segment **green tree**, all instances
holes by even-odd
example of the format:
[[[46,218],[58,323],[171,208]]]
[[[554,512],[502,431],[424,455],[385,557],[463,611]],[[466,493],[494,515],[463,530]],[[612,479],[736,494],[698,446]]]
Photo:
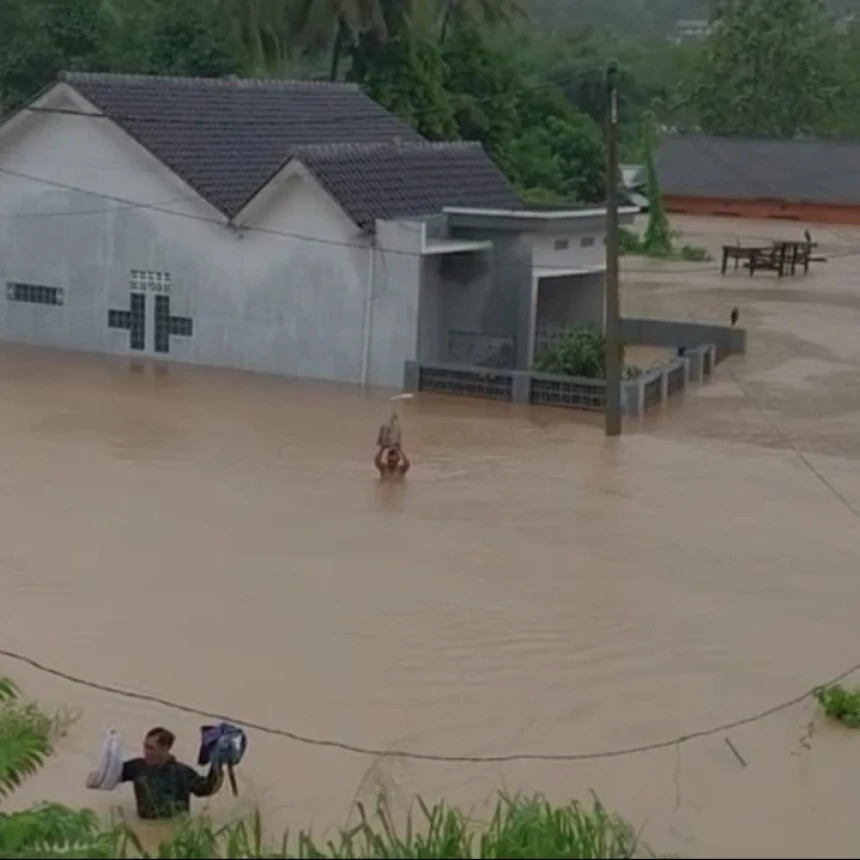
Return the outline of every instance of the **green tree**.
[[[110,70],[131,73],[215,77],[239,73],[242,69],[242,46],[235,32],[218,12],[218,0],[112,0],[108,8],[110,19],[108,35],[102,54],[103,64]]]
[[[447,68],[435,44],[406,30],[394,38],[383,41],[370,32],[361,34],[353,51],[352,67],[348,77],[357,82],[370,97],[408,122],[425,137],[435,140],[451,139],[459,134],[454,112],[455,101],[445,87]]]
[[[860,138],[860,19],[856,19],[843,33],[838,33],[833,46],[833,55],[836,67],[836,85],[830,122],[827,130],[835,137]]]
[[[451,29],[458,24],[472,24],[477,22],[489,24],[509,23],[525,16],[525,6],[522,0],[443,0],[439,33],[439,42],[444,43]]]
[[[388,18],[394,17],[395,10],[403,10],[406,6],[388,7],[388,17],[380,0],[297,0],[293,18],[297,32],[307,50],[317,50],[326,45],[330,45],[329,79],[333,81],[338,79],[341,60],[351,49],[362,33],[371,32],[382,42],[389,36]]]
[[[701,127],[706,133],[784,138],[819,129],[826,121],[833,92],[832,38],[834,30],[821,0],[712,0],[711,33],[706,42],[705,53],[695,97]]]
[[[605,173],[603,141],[599,127],[587,116],[571,107],[560,92],[543,88],[534,88],[521,96],[520,130],[507,147],[507,164],[509,175],[526,196],[536,201],[590,203],[601,201],[605,196]]]
[[[491,43],[485,31],[476,27],[461,27],[454,31],[444,46],[443,56],[448,66],[448,88],[454,99],[460,138],[481,141],[507,176],[521,191],[532,199],[550,202],[590,202],[601,199],[604,172],[601,134],[594,122],[571,105],[560,91],[551,86],[535,84],[526,75],[513,54]]]
[[[97,70],[102,67],[101,46],[105,44],[105,21],[101,0],[4,0],[0,5],[0,36],[2,43],[0,54],[0,103],[4,109],[16,107],[53,81],[61,70]]]
[[[218,29],[226,28],[232,36],[234,46],[240,53],[239,64],[247,74],[276,74],[285,67],[290,55],[294,23],[291,16],[296,5],[288,0],[193,0],[198,8],[208,15],[214,14]]]

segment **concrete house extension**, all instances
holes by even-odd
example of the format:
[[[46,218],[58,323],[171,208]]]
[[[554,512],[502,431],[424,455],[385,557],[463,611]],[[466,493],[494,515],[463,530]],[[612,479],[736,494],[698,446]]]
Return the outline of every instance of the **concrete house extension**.
[[[504,360],[514,367],[529,367],[543,327],[585,322],[603,325],[603,210],[538,211],[527,209],[480,145],[467,142],[431,143],[351,85],[277,81],[188,79],[68,73],[0,126],[0,281],[3,287],[0,340],[374,385],[401,386],[406,361]]]
[[[674,213],[796,220],[817,223],[860,224],[860,141],[832,141],[803,139],[783,140],[710,137],[691,133],[690,135],[665,135],[660,141],[656,161],[661,190],[667,211]]]

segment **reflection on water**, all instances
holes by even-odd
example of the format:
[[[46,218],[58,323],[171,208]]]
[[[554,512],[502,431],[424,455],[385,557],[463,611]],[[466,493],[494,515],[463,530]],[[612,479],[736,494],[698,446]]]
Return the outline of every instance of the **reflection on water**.
[[[375,431],[390,409],[385,395],[365,397],[351,389],[188,368],[131,368],[123,361],[8,347],[1,350],[0,647],[15,649],[70,672],[255,722],[373,747],[450,754],[571,753],[647,743],[752,713],[808,688],[859,659],[858,523],[790,452],[788,437],[855,503],[860,502],[859,421],[854,310],[829,303],[828,294],[847,290],[835,260],[831,268],[779,287],[808,295],[806,303],[768,294],[760,278],[740,308],[750,334],[751,355],[719,371],[714,381],[607,443],[597,417],[426,396],[402,406],[405,440],[414,465],[406,482],[380,482],[372,466]],[[821,725],[808,752],[800,742],[813,709],[807,703],[730,736],[750,766],[742,769],[721,737],[635,757],[571,763],[451,764],[367,758],[252,732],[237,800],[226,791],[207,807],[221,821],[258,805],[277,828],[342,824],[354,799],[372,802],[382,787],[404,808],[414,791],[473,806],[495,788],[541,790],[560,799],[594,790],[641,827],[654,847],[688,856],[853,856],[860,753],[843,733]],[[117,725],[130,754],[151,725],[167,724],[178,734],[178,754],[193,761],[201,719],[75,687],[0,660],[30,693],[82,710],[82,718],[52,762],[16,796],[18,805],[45,798],[134,813],[130,791],[91,793],[82,787],[107,725]],[[662,313],[673,303],[695,318],[719,320],[738,300],[741,279],[637,275],[624,299],[629,313]],[[780,377],[781,366],[804,359],[805,381]]]

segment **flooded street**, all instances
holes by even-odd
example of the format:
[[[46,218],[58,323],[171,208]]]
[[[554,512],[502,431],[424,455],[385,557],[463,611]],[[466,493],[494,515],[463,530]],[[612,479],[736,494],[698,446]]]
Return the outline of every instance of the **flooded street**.
[[[415,466],[406,485],[380,486],[372,472],[373,440],[388,410],[387,393],[366,398],[353,389],[182,367],[135,369],[124,361],[7,346],[0,351],[0,644],[69,673],[295,733],[368,747],[456,756],[589,753],[661,741],[747,716],[784,701],[860,661],[860,523],[798,455],[799,451],[849,503],[860,508],[860,230],[811,227],[825,257],[806,278],[714,274],[716,264],[625,261],[624,314],[724,322],[735,304],[749,333],[749,355],[721,364],[712,380],[608,443],[595,416],[426,396],[403,407],[404,437]],[[635,825],[654,849],[690,857],[857,856],[860,740],[817,720],[808,749],[802,742],[815,709],[809,701],[729,734],[749,765],[742,769],[720,734],[654,752],[589,761],[452,763],[373,758],[252,731],[236,800],[226,790],[210,806],[223,819],[258,805],[272,829],[343,824],[351,804],[385,790],[403,807],[414,793],[479,807],[493,789],[543,791],[555,799],[586,796],[590,789]],[[180,756],[195,759],[199,717],[78,687],[0,657],[0,669],[36,697],[80,710],[82,716],[52,762],[14,798],[18,806],[42,799],[133,811],[131,792],[90,793],[82,786],[108,725],[117,725],[129,753],[152,724],[176,730]],[[799,237],[803,225],[687,218],[685,241],[714,247],[740,236]]]

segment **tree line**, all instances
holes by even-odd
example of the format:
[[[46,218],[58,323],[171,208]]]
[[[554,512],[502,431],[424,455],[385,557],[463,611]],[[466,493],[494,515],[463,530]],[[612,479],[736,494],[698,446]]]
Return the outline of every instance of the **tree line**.
[[[711,23],[708,37],[684,41],[665,37],[665,26],[616,27],[591,24],[593,0],[568,0],[569,15],[562,20],[547,15],[547,8],[559,0],[1,0],[0,5],[0,104],[8,111],[36,93],[64,69],[181,75],[291,77],[357,81],[372,98],[406,119],[429,139],[479,139],[524,196],[544,202],[596,202],[603,196],[604,73],[609,58],[619,61],[621,143],[624,160],[642,159],[644,117],[664,128],[730,135],[860,137],[860,21],[839,20],[836,0],[600,0],[605,19],[616,8],[664,22],[685,10],[704,9]]]

